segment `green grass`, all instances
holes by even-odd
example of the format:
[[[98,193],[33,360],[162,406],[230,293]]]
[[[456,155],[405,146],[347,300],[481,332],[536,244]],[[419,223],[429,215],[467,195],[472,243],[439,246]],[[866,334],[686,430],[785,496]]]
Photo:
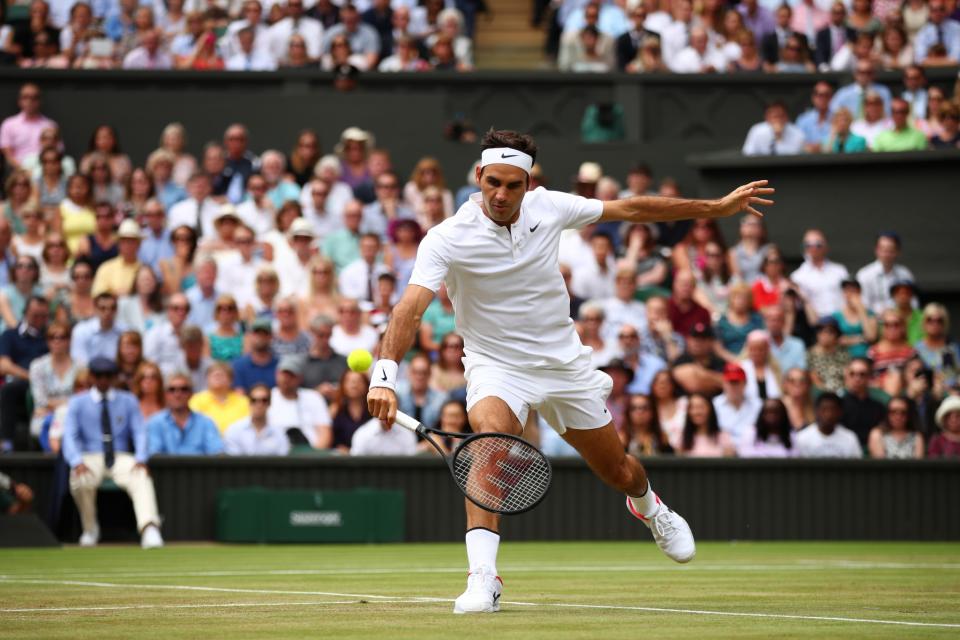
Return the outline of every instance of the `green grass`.
[[[120,546],[80,549],[0,551],[0,638],[231,638],[474,638],[772,638],[957,638],[960,632],[960,544],[904,543],[701,543],[694,563],[680,567],[665,559],[648,539],[632,543],[504,543],[498,568],[505,581],[503,610],[495,615],[453,616],[452,601],[465,585],[464,551],[459,544],[287,546],[171,545],[155,552]],[[940,624],[954,627],[885,625],[854,619]],[[800,617],[723,616],[721,612]]]

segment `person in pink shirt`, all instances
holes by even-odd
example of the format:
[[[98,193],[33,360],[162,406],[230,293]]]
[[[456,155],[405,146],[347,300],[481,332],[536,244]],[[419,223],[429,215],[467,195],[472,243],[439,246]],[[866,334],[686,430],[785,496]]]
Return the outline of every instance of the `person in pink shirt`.
[[[40,137],[43,130],[49,127],[57,127],[56,123],[40,113],[41,103],[41,93],[39,87],[31,82],[22,86],[19,93],[18,102],[21,112],[7,118],[0,125],[0,150],[4,155],[10,169],[17,169],[23,159],[29,156],[38,154],[40,150]]]

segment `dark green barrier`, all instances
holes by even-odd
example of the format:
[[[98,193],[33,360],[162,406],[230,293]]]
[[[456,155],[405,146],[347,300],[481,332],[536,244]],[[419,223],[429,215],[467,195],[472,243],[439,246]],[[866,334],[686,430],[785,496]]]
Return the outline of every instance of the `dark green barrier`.
[[[403,492],[365,489],[356,489],[352,491],[309,491],[271,490],[260,487],[220,490],[217,500],[217,540],[224,542],[291,543],[350,542],[398,542],[404,540],[405,497]]]

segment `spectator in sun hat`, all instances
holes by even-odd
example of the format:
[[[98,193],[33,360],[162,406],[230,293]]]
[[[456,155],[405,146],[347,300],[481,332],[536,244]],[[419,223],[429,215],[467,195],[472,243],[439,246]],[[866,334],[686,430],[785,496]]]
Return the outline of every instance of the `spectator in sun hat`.
[[[955,458],[960,459],[960,396],[952,395],[942,402],[936,413],[936,424],[943,430],[932,437],[928,447],[928,458]]]
[[[581,164],[575,178],[574,193],[581,196],[589,198],[595,197],[597,184],[603,176],[603,171],[601,165],[595,162],[588,161]]]
[[[92,294],[95,296],[104,291],[109,291],[117,296],[126,295],[132,290],[136,274],[141,265],[138,255],[142,238],[142,232],[138,223],[132,219],[122,221],[117,235],[118,241],[119,255],[106,261],[97,269],[92,288]]]

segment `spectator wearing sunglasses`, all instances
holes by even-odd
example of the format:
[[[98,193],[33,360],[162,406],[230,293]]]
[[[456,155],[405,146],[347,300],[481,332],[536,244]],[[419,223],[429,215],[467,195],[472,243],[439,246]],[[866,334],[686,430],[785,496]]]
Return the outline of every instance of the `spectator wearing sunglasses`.
[[[159,454],[178,455],[215,455],[223,452],[224,447],[219,430],[211,418],[191,410],[188,404],[194,390],[190,374],[177,372],[168,377],[165,392],[166,409],[154,415],[146,424],[148,436],[148,451],[150,456]]]
[[[250,415],[235,422],[226,430],[224,437],[225,450],[228,455],[274,455],[283,456],[289,454],[290,444],[285,431],[270,421],[268,412],[271,402],[271,388],[259,382],[253,386],[247,394],[250,410]]]
[[[818,317],[828,316],[840,310],[843,305],[841,283],[850,277],[846,267],[827,259],[829,247],[824,233],[817,229],[810,229],[804,234],[803,245],[805,260],[801,267],[792,273],[790,278],[799,288],[802,295],[813,307]]]

